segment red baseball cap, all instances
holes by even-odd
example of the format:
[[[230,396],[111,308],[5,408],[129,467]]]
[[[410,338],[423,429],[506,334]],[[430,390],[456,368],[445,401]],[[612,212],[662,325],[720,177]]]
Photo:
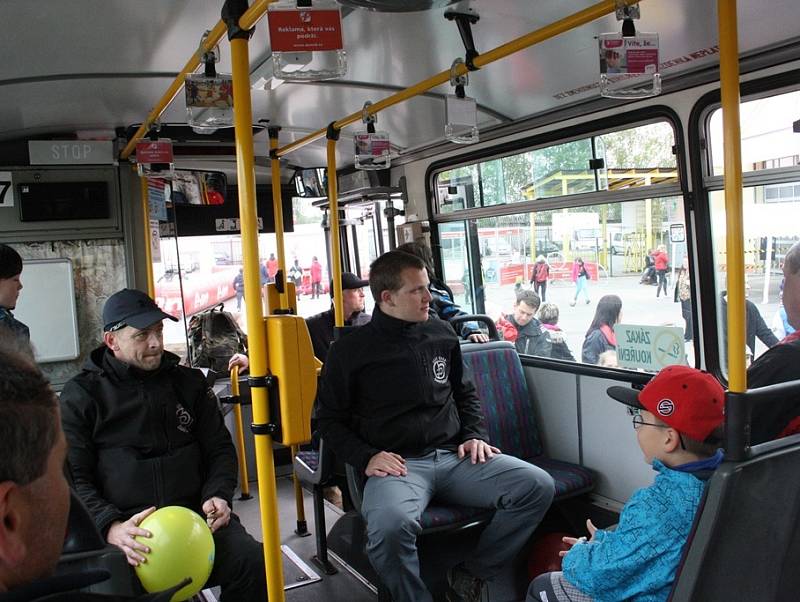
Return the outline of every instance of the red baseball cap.
[[[640,391],[631,388],[616,386],[608,388],[607,392],[610,397],[629,406],[646,410],[671,427],[697,441],[703,441],[724,421],[724,410],[725,392],[717,380],[709,373],[685,366],[676,365],[664,368]]]

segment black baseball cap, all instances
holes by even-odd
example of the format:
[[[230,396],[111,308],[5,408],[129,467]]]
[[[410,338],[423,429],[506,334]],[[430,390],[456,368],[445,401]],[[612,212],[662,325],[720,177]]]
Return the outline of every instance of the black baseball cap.
[[[360,278],[351,272],[343,272],[341,281],[342,283],[342,290],[346,290],[359,289],[368,286],[369,282]],[[333,295],[334,288],[333,283],[331,279],[330,286],[330,291],[332,297]]]
[[[105,332],[116,330],[127,325],[139,329],[144,329],[164,319],[169,319],[177,322],[178,318],[166,313],[161,310],[152,298],[142,291],[126,288],[115,293],[108,298],[104,306],[102,314]]]

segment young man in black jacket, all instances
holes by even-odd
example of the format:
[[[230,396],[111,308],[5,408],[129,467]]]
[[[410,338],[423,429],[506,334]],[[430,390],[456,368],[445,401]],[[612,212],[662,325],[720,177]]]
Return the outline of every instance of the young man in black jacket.
[[[208,584],[222,586],[222,600],[264,602],[266,586],[262,546],[247,533],[230,509],[237,478],[236,453],[212,392],[200,371],[178,365],[178,357],[163,350],[163,318],[178,320],[160,310],[152,299],[139,290],[125,289],[109,297],[103,309],[104,345],[92,352],[81,372],[66,384],[61,396],[62,422],[69,446],[69,460],[76,489],[107,541],[123,550],[132,566],[147,560],[148,546],[133,537],[150,535],[137,525],[159,506],[182,505],[206,517],[214,537],[216,550],[214,566]]]
[[[421,580],[416,545],[420,515],[434,495],[446,503],[497,509],[491,523],[485,528],[472,559],[450,571],[451,599],[479,600],[484,580],[492,577],[517,554],[548,509],[554,493],[553,481],[546,472],[519,459],[504,455],[487,441],[479,402],[472,384],[464,378],[459,341],[450,325],[428,314],[431,297],[424,262],[410,254],[394,251],[379,257],[370,268],[370,286],[376,305],[371,322],[331,345],[322,375],[318,415],[320,431],[336,454],[369,477],[365,486],[361,511],[367,522],[368,556],[396,602],[432,602],[432,596]]]

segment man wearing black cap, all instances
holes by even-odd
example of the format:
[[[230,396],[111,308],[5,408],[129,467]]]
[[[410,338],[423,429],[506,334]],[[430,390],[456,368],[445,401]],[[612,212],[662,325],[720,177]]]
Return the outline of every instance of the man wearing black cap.
[[[263,601],[266,590],[262,548],[243,528],[231,507],[237,476],[236,453],[213,394],[200,371],[177,365],[179,357],[163,349],[163,319],[178,319],[163,312],[149,296],[138,290],[124,289],[109,297],[103,310],[103,345],[91,353],[81,372],[66,384],[61,396],[62,420],[69,447],[69,458],[77,494],[81,497],[107,541],[123,550],[132,566],[148,561],[147,532],[137,525],[158,507],[179,504],[205,516],[214,535],[216,554],[208,585],[222,585],[222,600]]]
[[[30,336],[28,327],[14,317],[10,310],[15,309],[20,290],[23,288],[20,278],[22,270],[22,260],[19,254],[11,247],[0,243],[0,327],[4,327],[10,330],[17,336],[28,342]]]
[[[370,321],[371,316],[365,312],[365,296],[362,288],[368,285],[368,281],[358,278],[355,274],[348,272],[342,272],[342,300],[345,325],[355,327],[364,325]],[[324,363],[330,346],[334,339],[335,314],[333,306],[329,310],[313,316],[306,320],[308,327],[315,356]],[[334,295],[333,281],[330,290],[332,300]]]

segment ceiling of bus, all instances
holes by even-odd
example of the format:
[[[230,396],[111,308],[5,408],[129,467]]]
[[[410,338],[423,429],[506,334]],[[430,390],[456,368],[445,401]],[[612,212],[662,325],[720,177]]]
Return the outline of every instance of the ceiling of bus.
[[[141,122],[197,47],[203,32],[218,21],[220,0],[42,0],[3,0],[0,4],[0,20],[5,26],[0,42],[0,140],[63,135],[90,130],[107,132]],[[366,100],[376,101],[445,69],[465,52],[455,24],[443,19],[443,2],[429,2],[439,7],[423,12],[386,13],[361,9],[346,9],[344,33],[349,69],[342,81],[309,84],[285,83],[271,90],[252,90],[253,118],[284,126],[280,142],[287,143],[359,109]],[[479,103],[479,121],[482,128],[598,97],[595,35],[620,28],[612,15],[495,63],[471,75],[467,93]],[[709,0],[643,0],[638,30],[660,33],[662,61],[682,60],[663,71],[666,77],[717,62],[716,2]],[[471,3],[481,19],[472,29],[478,51],[485,51],[592,5],[591,0],[478,0]],[[443,95],[451,91],[444,85],[430,94],[391,108],[378,116],[378,128],[389,132],[396,151],[403,153],[442,140],[445,117]],[[797,38],[797,0],[739,0],[740,50],[745,53]],[[249,48],[252,70],[270,57],[266,22],[260,21]],[[324,165],[324,143],[318,142],[288,156],[290,164],[306,166]],[[167,124],[186,121],[182,93],[163,114]],[[342,165],[352,162],[349,144],[339,144],[339,160]],[[229,46],[223,41],[220,71],[230,71]],[[256,138],[256,153],[267,156],[265,134]],[[356,128],[352,126],[343,133],[343,140]]]

